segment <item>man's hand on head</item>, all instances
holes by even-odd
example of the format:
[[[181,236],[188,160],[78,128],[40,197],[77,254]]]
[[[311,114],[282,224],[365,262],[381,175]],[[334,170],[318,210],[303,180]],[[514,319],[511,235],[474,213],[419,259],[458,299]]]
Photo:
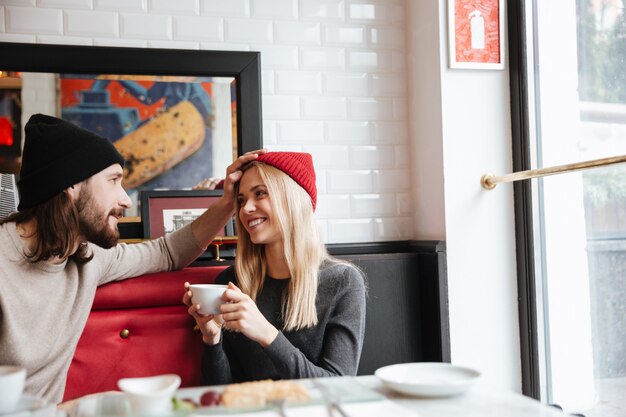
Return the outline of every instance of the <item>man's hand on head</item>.
[[[247,152],[235,160],[226,170],[226,175],[224,183],[224,198],[233,202],[233,208],[235,199],[234,192],[235,184],[240,180],[243,174],[242,168],[247,164],[255,160],[260,155],[267,153],[267,149],[263,148],[258,150]]]

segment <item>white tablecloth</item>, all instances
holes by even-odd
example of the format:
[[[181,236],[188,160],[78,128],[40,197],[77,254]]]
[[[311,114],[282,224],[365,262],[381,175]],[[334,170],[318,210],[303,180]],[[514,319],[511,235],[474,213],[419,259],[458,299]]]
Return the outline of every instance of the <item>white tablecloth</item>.
[[[354,378],[345,378],[346,382],[352,385],[356,384],[365,387],[367,391],[375,395],[367,401],[342,403],[343,410],[351,417],[503,417],[565,417],[562,412],[523,395],[504,390],[496,390],[483,387],[472,387],[465,393],[459,396],[443,398],[422,398],[405,396],[389,390],[374,376],[361,376]],[[102,403],[97,404],[104,396],[99,397],[95,395],[78,401],[69,417],[104,417],[102,410]],[[288,406],[285,411],[287,417],[328,417],[325,405],[316,404],[311,406]],[[277,410],[265,410],[252,413],[220,413],[219,409],[212,410],[202,409],[196,413],[192,411],[187,416],[227,415],[231,417],[276,417],[280,415]],[[198,401],[201,395],[211,387],[180,388],[175,395],[179,398],[188,398]],[[126,413],[115,414],[115,407],[111,407],[114,398],[123,398],[123,394],[110,394],[106,394],[109,403],[107,417],[129,417]],[[339,413],[335,411],[334,416],[339,417]],[[184,414],[176,413],[177,417]]]

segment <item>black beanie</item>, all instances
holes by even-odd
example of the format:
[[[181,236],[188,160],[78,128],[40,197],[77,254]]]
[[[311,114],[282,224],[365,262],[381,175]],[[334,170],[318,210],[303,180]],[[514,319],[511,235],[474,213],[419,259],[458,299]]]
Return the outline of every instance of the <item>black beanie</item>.
[[[28,209],[44,202],[60,193],[65,189],[84,180],[116,163],[124,166],[124,159],[110,141],[93,133],[64,120],[54,117],[41,114],[33,114],[25,126],[25,139],[18,187],[20,198],[18,210]]]

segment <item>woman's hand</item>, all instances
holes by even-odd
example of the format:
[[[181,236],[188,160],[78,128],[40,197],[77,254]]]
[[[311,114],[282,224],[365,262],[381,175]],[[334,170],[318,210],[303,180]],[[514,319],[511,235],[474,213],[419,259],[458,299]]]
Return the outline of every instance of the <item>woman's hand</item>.
[[[213,315],[214,314],[204,315],[198,313],[200,306],[199,304],[192,304],[191,299],[192,293],[189,288],[190,283],[184,282],[185,292],[182,299],[183,303],[189,307],[188,312],[195,320],[198,327],[202,334],[202,339],[205,344],[212,345],[219,343],[221,335],[221,329],[224,323],[224,321],[221,314]]]
[[[222,304],[221,308],[224,325],[227,329],[238,331],[250,339],[257,342],[264,348],[270,345],[275,339],[278,334],[278,330],[264,317],[253,300],[230,281],[227,289],[224,293],[223,298],[226,303]]]

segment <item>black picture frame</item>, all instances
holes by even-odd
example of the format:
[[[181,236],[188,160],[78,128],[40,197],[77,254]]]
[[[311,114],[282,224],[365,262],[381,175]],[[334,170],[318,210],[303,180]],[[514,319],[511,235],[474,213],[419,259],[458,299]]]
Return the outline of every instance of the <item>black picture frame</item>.
[[[173,75],[234,77],[237,84],[236,94],[237,102],[237,128],[238,154],[262,148],[261,66],[260,61],[260,52],[195,50],[144,48],[111,47],[16,43],[0,42],[0,71],[71,73],[79,74],[112,73],[135,75]]]
[[[111,73],[135,75],[175,75],[186,76],[231,77],[235,78],[237,103],[236,114],[237,150],[238,155],[263,147],[262,129],[261,76],[260,52],[192,50],[144,48],[107,47],[18,43],[0,42],[0,71],[88,74],[101,73]],[[148,236],[143,235],[142,222],[128,221],[119,224],[120,235],[121,239],[141,239]]]

